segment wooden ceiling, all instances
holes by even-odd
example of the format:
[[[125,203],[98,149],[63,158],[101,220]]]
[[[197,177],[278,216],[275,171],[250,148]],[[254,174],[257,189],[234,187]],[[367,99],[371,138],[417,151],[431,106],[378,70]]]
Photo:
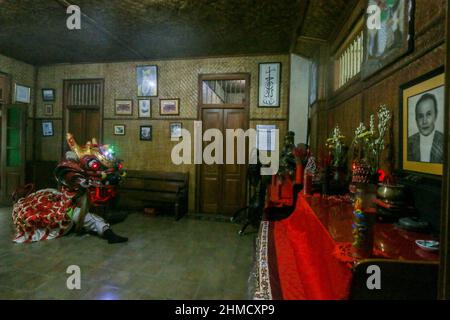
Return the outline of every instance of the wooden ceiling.
[[[307,55],[312,39],[327,39],[339,21],[348,1],[344,0],[133,0],[0,0],[0,53],[36,65],[60,63],[97,62],[234,55],[287,53],[294,50],[300,53],[304,50]],[[79,5],[82,13],[82,29],[70,31],[66,27],[66,7],[71,4]],[[303,44],[302,39],[308,39]]]
[[[318,46],[325,44],[333,39],[347,19],[360,0],[309,0],[309,2],[304,14],[303,13],[304,18],[297,30],[297,38],[295,43],[294,43],[291,51],[307,57],[313,57],[316,51]]]

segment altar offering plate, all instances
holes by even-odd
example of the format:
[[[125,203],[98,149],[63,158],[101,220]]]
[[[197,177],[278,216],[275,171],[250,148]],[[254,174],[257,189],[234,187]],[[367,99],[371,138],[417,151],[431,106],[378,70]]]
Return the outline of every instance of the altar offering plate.
[[[435,251],[439,250],[439,243],[438,241],[428,240],[416,240],[415,242],[418,246],[424,250],[431,251]]]

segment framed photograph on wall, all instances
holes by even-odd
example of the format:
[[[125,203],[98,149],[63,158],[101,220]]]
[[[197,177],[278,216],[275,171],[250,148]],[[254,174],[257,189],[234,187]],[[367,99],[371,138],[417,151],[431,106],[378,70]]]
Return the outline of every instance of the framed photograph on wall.
[[[440,68],[421,77],[405,84],[400,87],[401,141],[401,161],[403,170],[426,174],[439,175],[443,175],[444,149],[444,88],[445,77],[444,74],[444,69]]]
[[[361,72],[362,78],[365,79],[398,59],[412,50],[414,37],[413,33],[414,23],[413,19],[414,11],[414,0],[367,0],[366,12],[364,27],[364,57]],[[370,11],[371,6],[375,8],[376,5],[379,9],[379,19],[375,19],[376,11]],[[379,21],[380,25],[373,25]]]
[[[116,101],[115,99],[115,115],[132,115],[133,113],[133,101],[131,100],[121,100],[117,99]]]
[[[179,109],[179,105],[180,99],[176,98],[178,99],[160,99],[160,114],[161,116],[168,115],[179,115],[180,111]]]
[[[53,124],[53,122],[51,121],[43,121],[42,124],[42,136],[45,137],[49,137],[54,135]]]
[[[125,136],[125,125],[121,124],[119,125],[114,125],[114,135],[121,136]]]
[[[138,97],[156,97],[158,94],[158,67],[155,65],[151,65],[147,66],[138,66],[136,69],[137,83],[138,93]]]
[[[44,113],[43,111],[44,116],[53,116],[53,104],[45,104],[44,107]]]
[[[174,122],[170,123],[170,138],[173,139],[177,139],[182,137],[182,123],[180,122]]]
[[[14,91],[15,95],[14,96],[15,98],[15,102],[26,103],[30,103],[31,101],[31,91],[30,87],[17,84],[15,84],[15,88]]]
[[[273,63],[259,63],[259,76],[258,99],[258,107],[280,107],[280,92],[281,70],[281,63],[277,62]]]
[[[42,99],[44,102],[48,102],[55,101],[55,89],[51,89],[45,88],[46,89],[42,89]]]
[[[143,141],[151,141],[152,139],[152,126],[140,126],[140,140]]]
[[[138,108],[139,106],[138,114],[139,118],[150,118],[151,116],[151,100],[149,99],[138,99]]]

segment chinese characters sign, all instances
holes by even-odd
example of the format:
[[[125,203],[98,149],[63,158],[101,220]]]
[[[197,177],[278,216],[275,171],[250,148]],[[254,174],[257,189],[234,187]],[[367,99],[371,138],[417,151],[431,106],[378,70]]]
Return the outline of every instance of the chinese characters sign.
[[[263,63],[259,65],[259,107],[280,107],[280,83],[281,67],[281,63]]]

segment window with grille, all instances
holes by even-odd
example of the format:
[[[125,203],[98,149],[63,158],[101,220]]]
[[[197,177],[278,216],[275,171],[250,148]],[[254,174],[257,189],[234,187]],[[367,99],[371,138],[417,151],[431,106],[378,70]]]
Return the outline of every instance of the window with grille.
[[[92,81],[90,80],[82,80],[78,81],[77,80],[73,81],[67,81],[66,102],[66,106],[69,108],[100,108],[102,101],[102,83],[97,80]]]
[[[362,22],[360,22],[347,39],[342,46],[337,52],[335,60],[335,88],[336,90],[342,87],[360,73],[363,60],[363,33]]]
[[[202,80],[202,103],[208,105],[224,105],[222,104],[231,105],[237,105],[244,104],[246,100],[246,80],[240,79],[225,80],[219,79],[217,80],[214,79],[210,80]]]

